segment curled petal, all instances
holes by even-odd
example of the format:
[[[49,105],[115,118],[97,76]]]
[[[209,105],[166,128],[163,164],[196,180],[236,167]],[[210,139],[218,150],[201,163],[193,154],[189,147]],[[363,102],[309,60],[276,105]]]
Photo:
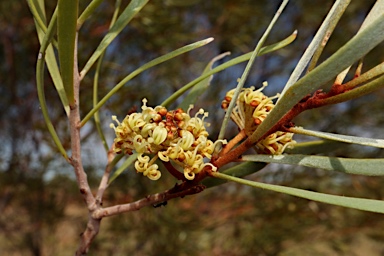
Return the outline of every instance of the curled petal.
[[[148,163],[150,159],[150,157],[148,156],[143,156],[143,154],[139,154],[138,156],[138,160],[143,163]]]
[[[158,157],[159,157],[161,161],[168,162],[169,162],[169,158],[167,154],[166,156],[167,152],[168,151],[159,151],[158,153]]]
[[[195,173],[194,173],[187,169],[184,170],[184,175],[186,179],[191,180],[193,180],[195,177]]]
[[[143,172],[143,175],[147,177],[152,180],[157,180],[161,177],[161,173],[158,169],[158,165],[156,164],[154,164],[150,166]]]
[[[147,175],[148,178],[152,180],[158,180],[161,176],[161,172],[159,171],[157,171],[153,173],[150,173],[150,175]]]
[[[148,163],[143,163],[137,160],[135,163],[135,168],[137,171],[138,172],[143,172],[147,169]]]

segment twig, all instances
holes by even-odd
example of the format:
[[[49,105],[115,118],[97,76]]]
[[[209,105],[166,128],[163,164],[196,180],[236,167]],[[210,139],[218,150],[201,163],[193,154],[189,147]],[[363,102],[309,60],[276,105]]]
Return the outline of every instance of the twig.
[[[163,164],[171,175],[177,179],[182,181],[186,181],[187,180],[184,175],[180,172],[169,162],[162,162]]]
[[[135,211],[139,210],[145,206],[154,205],[167,201],[174,198],[183,197],[194,194],[199,193],[205,189],[205,185],[198,184],[191,187],[177,192],[173,192],[174,188],[161,193],[154,194],[146,197],[135,202],[125,204],[117,205],[105,208],[100,209],[95,211],[92,216],[95,219],[100,219],[104,217],[107,217],[115,215],[126,212]],[[179,188],[175,189],[179,191]],[[181,185],[176,185],[177,187]]]
[[[100,182],[98,190],[96,196],[96,204],[100,206],[102,206],[102,198],[105,191],[108,186],[109,177],[111,172],[112,168],[111,164],[113,160],[115,155],[113,149],[113,145],[109,150],[107,155],[108,157],[108,163],[106,167],[102,178]]]
[[[228,142],[221,151],[219,155],[220,156],[222,156],[229,152],[233,147],[245,138],[246,138],[246,134],[244,129],[242,129],[235,137]]]

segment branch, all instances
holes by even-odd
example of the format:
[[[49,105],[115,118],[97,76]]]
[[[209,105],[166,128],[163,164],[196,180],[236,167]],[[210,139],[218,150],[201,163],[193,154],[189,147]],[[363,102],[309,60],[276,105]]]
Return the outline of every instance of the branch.
[[[115,155],[113,149],[113,145],[109,150],[107,154],[108,158],[108,163],[106,167],[97,192],[96,197],[96,204],[101,206],[102,204],[102,198],[105,191],[108,186],[109,177],[113,167],[112,166],[111,164],[113,160]]]
[[[113,206],[97,210],[93,213],[92,218],[96,219],[100,219],[104,217],[107,217],[115,215],[126,212],[135,211],[139,210],[145,206],[154,205],[165,202],[171,199],[199,193],[205,189],[205,185],[198,184],[190,187],[186,189],[182,189],[183,185],[177,185],[173,188],[162,193],[159,193],[148,196],[135,202]],[[178,192],[174,192],[175,189]],[[184,184],[189,182],[185,182]]]
[[[80,128],[79,97],[79,89],[80,83],[79,76],[77,68],[77,55],[75,52],[75,61],[76,65],[74,65],[74,103],[70,107],[70,113],[69,117],[71,138],[71,145],[72,155],[70,159],[70,163],[74,168],[78,185],[83,198],[86,203],[89,210],[94,209],[95,205],[95,199],[90,189],[87,179],[87,175],[83,168],[81,156]],[[77,36],[76,39],[77,42]],[[77,51],[77,49],[74,50]]]
[[[74,102],[70,106],[70,113],[69,118],[71,138],[71,145],[72,155],[70,159],[70,163],[74,168],[75,173],[80,192],[87,206],[89,212],[93,212],[98,206],[89,186],[87,178],[87,175],[84,170],[81,157],[80,123],[79,96],[79,92],[80,82],[78,70],[77,65],[77,33],[76,35],[74,58],[75,65],[74,66]],[[81,239],[76,255],[82,255],[88,252],[90,244],[97,234],[99,230],[100,220],[94,219],[89,216],[87,227],[84,233],[81,234]]]

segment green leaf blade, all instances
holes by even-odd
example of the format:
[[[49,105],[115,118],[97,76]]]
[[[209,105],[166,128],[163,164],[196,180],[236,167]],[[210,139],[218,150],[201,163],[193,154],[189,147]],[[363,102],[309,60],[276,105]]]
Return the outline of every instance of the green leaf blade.
[[[257,155],[245,155],[241,157],[242,161],[247,161],[262,162],[284,164],[296,165],[301,166],[324,169],[325,170],[343,172],[349,174],[363,175],[372,176],[384,176],[384,159],[368,159],[346,158],[334,157],[322,156],[302,155],[298,154],[292,155],[263,155],[259,154]]]
[[[222,173],[215,172],[211,174],[214,177],[236,182],[246,185],[258,188],[265,189],[294,196],[306,199],[329,204],[366,211],[380,213],[384,213],[384,201],[370,199],[349,197],[343,196],[333,195],[310,191],[294,188],[277,185],[268,184],[252,181],[230,176]]]
[[[214,68],[210,71],[201,75],[192,81],[185,85],[174,93],[160,105],[167,107],[179,98],[180,96],[200,82],[216,73],[238,64],[249,60],[253,52],[248,53],[244,54],[226,62]],[[279,42],[265,47],[261,48],[257,56],[259,56],[275,51],[284,47],[290,44],[296,39],[297,35],[297,31],[294,31],[291,35]]]
[[[376,139],[360,137],[347,135],[329,133],[325,132],[315,131],[310,130],[299,127],[294,127],[289,129],[291,132],[304,135],[314,136],[325,139],[347,143],[369,146],[380,148],[384,148],[384,140],[382,139]]]
[[[236,177],[243,177],[254,173],[259,171],[263,169],[267,164],[258,162],[246,162],[227,169],[222,172],[224,174]],[[221,179],[211,178],[207,178],[202,181],[202,184],[209,188],[220,185],[226,183],[226,181]]]
[[[58,49],[59,53],[60,69],[63,83],[67,96],[70,105],[74,105],[74,71],[76,32],[77,19],[78,11],[78,0],[59,0],[58,5],[58,21],[57,25],[58,35]]]
[[[104,51],[119,34],[134,17],[147,3],[150,0],[132,0],[124,10],[110,29],[101,42],[95,51],[87,62],[84,67],[80,73],[80,79],[82,79]]]
[[[250,138],[251,142],[256,142],[294,106],[297,103],[305,96],[333,79],[346,68],[351,65],[369,52],[377,45],[384,40],[384,13],[371,24],[362,32],[356,35],[333,55],[309,73],[287,89],[279,99],[272,111],[260,125]]]
[[[97,111],[105,104],[107,100],[115,94],[119,90],[129,81],[141,73],[150,68],[157,65],[176,57],[182,54],[193,50],[203,46],[213,41],[213,38],[209,38],[185,46],[171,52],[167,54],[161,56],[147,63],[135,70],[124,78],[105,96],[100,100],[97,104],[84,118],[81,122],[81,126],[84,126],[85,124],[94,114]]]

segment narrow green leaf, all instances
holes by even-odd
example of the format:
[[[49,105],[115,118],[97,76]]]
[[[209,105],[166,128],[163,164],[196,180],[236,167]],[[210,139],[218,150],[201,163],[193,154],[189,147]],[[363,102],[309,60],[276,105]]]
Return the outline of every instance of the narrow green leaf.
[[[350,0],[346,0],[334,3],[335,9],[332,13],[333,7],[328,16],[330,18],[325,20],[314,39],[311,43],[317,44],[316,49],[310,62],[308,66],[307,73],[314,69],[327,43],[335,28],[350,2]],[[317,35],[322,35],[322,38],[316,38]],[[308,49],[312,49],[309,46]]]
[[[137,153],[133,153],[135,154],[130,155],[124,162],[113,174],[109,180],[108,184],[110,184],[122,173],[132,164],[133,164],[136,159],[138,154]]]
[[[366,17],[358,32],[356,33],[358,34],[362,32],[366,27],[376,20],[380,15],[384,13],[384,2],[380,0],[381,1],[376,1],[376,2]],[[335,83],[342,84],[350,68],[350,66],[347,68],[337,76]]]
[[[74,105],[74,68],[75,52],[76,30],[78,10],[78,0],[58,0],[58,23],[57,27],[58,33],[58,47],[60,65],[60,69],[65,91],[70,105]]]
[[[352,89],[360,85],[368,82],[384,74],[384,62],[367,71],[358,77],[351,80],[343,85],[346,89]]]
[[[98,100],[98,93],[99,79],[99,75],[103,58],[105,53],[104,51],[98,60],[94,77],[93,90],[93,107],[97,106]],[[104,135],[103,130],[102,131],[100,120],[99,113],[97,110],[94,115],[94,119],[96,128],[105,149],[107,153],[109,150],[108,144]],[[112,27],[116,20],[118,15],[121,3],[121,0],[117,0],[115,4],[115,10],[112,19],[111,18],[110,28]]]
[[[272,29],[277,20],[287,4],[289,0],[284,0],[275,14],[272,20],[256,46],[249,60],[239,81],[231,101],[228,107],[223,120],[218,137],[218,139],[224,139],[226,130],[230,119],[230,116],[235,105],[238,97],[248,76],[252,66],[256,58],[260,51],[262,46],[266,40]],[[215,152],[216,152],[220,149],[216,147]]]
[[[56,56],[53,49],[52,45],[48,45],[48,47],[46,50],[45,62],[46,62],[48,70],[50,74],[55,87],[58,93],[63,106],[65,111],[68,117],[70,111],[67,96],[63,84],[58,66]],[[42,44],[44,37],[46,33],[52,33],[56,30],[57,18],[57,7],[53,14],[50,22],[46,31],[44,32],[40,27],[36,26],[38,37],[40,44]]]
[[[185,98],[181,104],[180,103],[179,108],[184,109],[182,110],[187,111],[190,105],[195,103],[200,95],[202,95],[208,88],[213,77],[213,75],[211,75],[194,86],[189,93]],[[203,75],[207,73],[211,70],[214,63],[219,60],[230,54],[231,53],[228,52],[221,54],[210,61],[204,70],[202,74]]]
[[[205,45],[213,41],[213,38],[207,38],[209,39],[202,40],[192,44],[182,47],[167,54],[161,56],[145,64],[134,71],[127,76],[122,80],[105,96],[101,99],[98,103],[84,118],[81,122],[81,126],[83,126],[94,114],[97,111],[104,105],[106,101],[120,89],[129,81],[144,71],[152,67],[162,63],[166,61],[176,57],[184,53],[195,49]]]
[[[86,74],[92,66],[95,63],[102,53],[118,35],[126,26],[139,11],[147,4],[148,0],[132,0],[124,10],[109,31],[105,36],[95,51],[87,62],[84,67],[80,73],[80,79],[83,79]]]
[[[315,141],[311,141],[303,142],[295,144],[294,148],[290,149],[288,148],[283,152],[290,154],[305,154],[309,155],[312,154],[316,154],[333,151],[339,148],[344,145],[346,145],[344,143],[330,140],[317,140]]]
[[[179,98],[183,94],[190,89],[200,82],[216,73],[238,64],[249,60],[253,52],[248,53],[244,54],[233,59],[216,67],[207,73],[203,74],[187,84],[178,90],[165,100],[161,105],[167,107]],[[263,47],[258,54],[259,56],[275,51],[284,47],[290,44],[296,39],[297,35],[297,31],[295,31],[289,36],[280,42],[267,46]]]
[[[58,148],[60,152],[67,161],[70,161],[63,146],[57,134],[49,116],[48,110],[45,98],[44,87],[44,71],[45,53],[52,39],[53,35],[53,26],[49,26],[47,30],[47,34],[45,36],[42,40],[41,45],[38,56],[36,67],[36,81],[38,96],[41,108],[45,122],[54,142]]]
[[[78,30],[82,26],[86,19],[93,14],[95,10],[103,1],[104,0],[92,0],[92,1],[81,14],[78,19],[77,22]]]
[[[243,177],[254,173],[259,171],[263,169],[266,165],[265,163],[257,162],[246,162],[237,165],[233,167],[227,169],[222,172],[224,174],[236,177]],[[227,181],[222,179],[212,178],[211,177],[203,180],[202,183],[204,185],[208,188],[220,185],[226,183]]]
[[[335,53],[329,58],[318,66],[311,72],[299,80],[293,85],[289,87],[286,91],[280,98],[271,112],[250,137],[251,142],[256,142],[275,124],[297,103],[305,96],[329,81],[335,78],[340,72],[370,51],[377,45],[384,40],[384,12],[375,22],[370,25],[363,31],[355,36]]]
[[[282,96],[289,87],[293,85],[299,79],[310,60],[312,59],[313,55],[318,48],[324,38],[325,38],[326,34],[334,20],[337,20],[337,18],[343,10],[349,4],[350,0],[337,0],[334,4],[324,20],[322,24],[309,45],[300,59],[285,86],[282,92]],[[279,101],[283,97],[280,97]]]
[[[345,135],[323,132],[308,130],[301,127],[292,127],[294,128],[290,128],[290,131],[294,133],[306,135],[313,136],[325,139],[331,140],[348,143],[357,144],[366,146],[370,146],[380,148],[384,148],[384,140],[382,139],[374,139],[361,137]]]
[[[373,176],[384,176],[384,159],[364,159],[332,157],[324,156],[300,155],[290,155],[286,154],[282,155],[258,155],[246,155],[242,156],[241,160],[244,161],[265,162],[270,163],[289,164],[294,165],[305,166],[314,168],[318,168],[326,170],[342,172],[350,174]]]
[[[384,87],[384,75],[380,75],[382,76],[378,77],[371,81],[357,88],[352,89],[340,94],[324,99],[324,104],[335,104],[343,102],[357,98],[373,92],[379,89]]]
[[[230,181],[238,182],[238,183],[250,186],[273,191],[290,195],[311,200],[328,204],[351,208],[361,210],[367,211],[371,212],[384,213],[384,201],[378,200],[369,199],[361,198],[357,198],[327,194],[300,189],[288,187],[277,185],[267,184],[243,179],[224,174],[223,173],[215,172],[212,176]]]
[[[31,12],[33,16],[35,21],[35,25],[37,30],[41,30],[44,34],[47,32],[46,20],[45,13],[41,7],[36,1],[32,0],[27,0],[28,5]]]
[[[39,54],[39,58],[37,62],[36,73],[37,91],[41,109],[43,114],[44,119],[48,129],[52,137],[54,142],[65,159],[68,161],[69,159],[63,146],[60,140],[50,119],[45,99],[44,86],[44,54]]]

